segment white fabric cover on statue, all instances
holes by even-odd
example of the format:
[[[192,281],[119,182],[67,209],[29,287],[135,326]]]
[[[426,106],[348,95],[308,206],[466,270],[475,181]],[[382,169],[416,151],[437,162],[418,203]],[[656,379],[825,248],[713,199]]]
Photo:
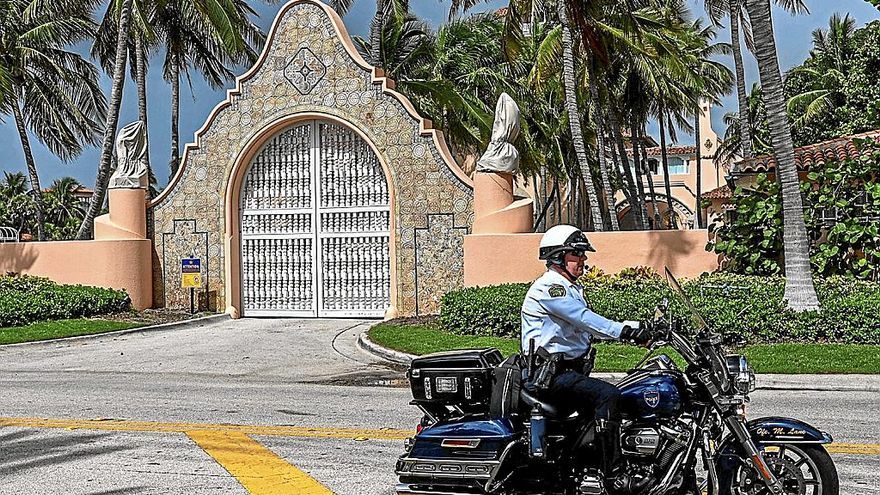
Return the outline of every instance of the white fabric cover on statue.
[[[117,168],[111,177],[108,186],[110,188],[147,188],[148,182],[146,160],[147,147],[145,127],[143,121],[137,121],[124,126],[119,132],[116,139],[116,150]]]
[[[477,162],[476,171],[481,172],[489,172],[514,173],[518,170],[520,159],[518,152],[512,143],[516,140],[520,130],[519,122],[520,110],[512,98],[506,93],[502,93],[499,98],[496,107],[491,139],[486,151]]]

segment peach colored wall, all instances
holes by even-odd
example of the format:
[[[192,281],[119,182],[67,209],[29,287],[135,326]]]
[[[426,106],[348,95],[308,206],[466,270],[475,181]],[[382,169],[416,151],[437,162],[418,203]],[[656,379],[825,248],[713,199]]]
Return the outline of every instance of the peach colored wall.
[[[67,284],[79,284],[126,290],[131,298],[133,308],[144,309],[152,306],[152,276],[151,261],[152,241],[145,239],[125,240],[65,241],[14,243],[0,244],[0,273],[13,272],[49,278],[55,282]]]
[[[707,230],[662,231],[594,232],[586,234],[598,252],[590,253],[588,264],[599,268],[608,273],[616,273],[625,268],[637,266],[649,266],[661,273],[666,265],[678,277],[694,277],[704,272],[717,270],[718,266],[717,256],[705,250],[708,234]],[[539,241],[543,233],[528,234],[494,234],[465,236],[464,245],[465,258],[464,269],[464,286],[481,286],[515,282],[531,282],[546,270],[544,263],[537,259]]]

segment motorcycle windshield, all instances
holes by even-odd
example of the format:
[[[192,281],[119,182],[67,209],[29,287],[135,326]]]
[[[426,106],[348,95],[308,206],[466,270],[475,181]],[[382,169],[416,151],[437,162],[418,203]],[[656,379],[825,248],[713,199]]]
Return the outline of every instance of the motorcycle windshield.
[[[686,306],[690,311],[693,324],[697,330],[707,329],[708,326],[705,320],[702,316],[696,309],[690,299],[683,290],[680,284],[672,273],[668,267],[664,267],[667,280],[680,302]]]

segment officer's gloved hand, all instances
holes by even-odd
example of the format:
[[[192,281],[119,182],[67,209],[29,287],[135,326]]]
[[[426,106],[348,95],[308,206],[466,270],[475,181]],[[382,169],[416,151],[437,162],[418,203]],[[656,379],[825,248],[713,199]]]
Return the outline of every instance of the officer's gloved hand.
[[[632,322],[624,326],[621,332],[620,339],[626,341],[631,341],[637,345],[645,345],[649,343],[653,334],[652,329],[652,322],[648,321],[644,321],[636,323]]]

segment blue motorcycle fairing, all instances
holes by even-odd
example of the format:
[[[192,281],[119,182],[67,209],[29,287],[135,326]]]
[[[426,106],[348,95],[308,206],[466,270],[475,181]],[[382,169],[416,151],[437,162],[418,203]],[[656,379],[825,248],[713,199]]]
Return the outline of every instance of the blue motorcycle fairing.
[[[445,458],[472,458],[495,459],[514,438],[518,434],[510,420],[506,418],[496,419],[462,420],[438,424],[423,430],[415,436],[412,449],[408,454],[409,457],[426,459]],[[472,449],[443,447],[441,442],[445,439],[480,439],[479,445]]]
[[[747,427],[754,441],[759,444],[799,443],[804,444],[827,444],[833,441],[831,435],[812,426],[800,420],[784,417],[773,416],[758,418],[748,421]]]

